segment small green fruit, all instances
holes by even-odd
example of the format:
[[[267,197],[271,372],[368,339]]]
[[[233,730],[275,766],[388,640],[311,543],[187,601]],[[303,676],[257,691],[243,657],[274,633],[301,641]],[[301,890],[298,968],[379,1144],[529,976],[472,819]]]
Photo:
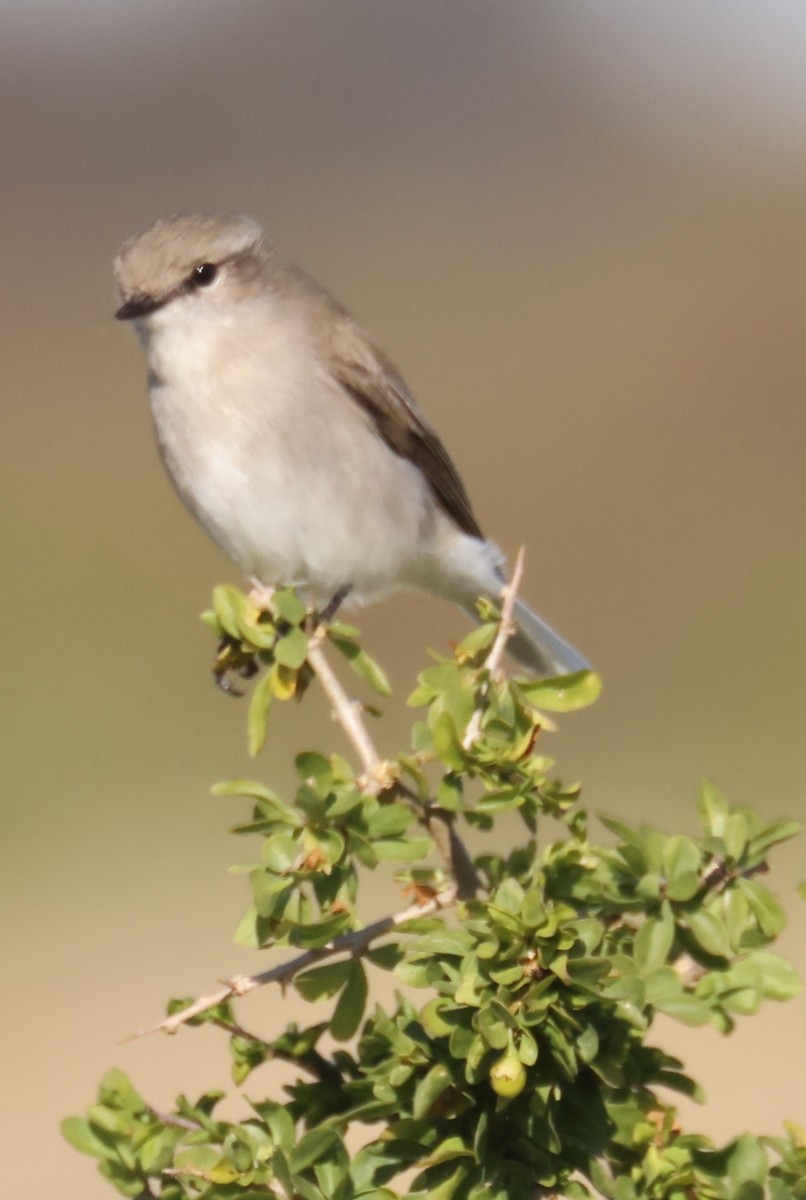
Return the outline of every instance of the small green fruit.
[[[523,1090],[526,1084],[527,1072],[525,1067],[518,1057],[514,1047],[510,1041],[509,1047],[493,1065],[489,1075],[491,1086],[496,1094],[507,1099],[512,1099],[518,1096]]]

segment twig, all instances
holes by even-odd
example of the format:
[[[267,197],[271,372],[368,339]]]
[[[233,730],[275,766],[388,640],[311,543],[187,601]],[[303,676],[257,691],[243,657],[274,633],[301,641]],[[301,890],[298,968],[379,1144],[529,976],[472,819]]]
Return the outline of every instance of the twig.
[[[484,665],[490,682],[499,676],[501,663],[507,643],[516,631],[513,615],[516,598],[522,578],[525,558],[525,547],[523,545],[518,552],[511,578],[501,589],[502,609],[497,633]],[[489,682],[481,689],[480,702],[473,713],[466,729],[462,744],[465,750],[469,750],[479,736],[484,709],[484,701],[489,691]]]
[[[194,1122],[180,1116],[163,1112],[148,1105],[148,1112],[152,1114],[161,1124],[184,1129],[193,1132],[199,1131],[201,1127],[198,1122]]]
[[[336,675],[325,657],[317,631],[309,641],[307,659],[332,705],[337,719],[356,750],[367,778],[365,790],[367,794],[377,795],[387,783],[382,770],[383,764],[360,716],[356,706],[344,690]]]
[[[439,853],[448,867],[457,887],[457,897],[462,900],[474,897],[480,889],[481,882],[469,851],[456,831],[454,814],[445,811],[436,806],[422,806],[422,802],[416,800],[418,814],[420,822],[432,837]],[[401,789],[408,795],[408,789]]]
[[[525,546],[521,546],[516,557],[515,564],[511,578],[501,590],[502,605],[501,616],[498,631],[485,665],[491,676],[495,677],[499,674],[500,665],[507,643],[517,630],[513,617],[515,603],[523,575],[525,560]]]
[[[374,941],[409,921],[428,916],[454,906],[458,892],[453,886],[422,903],[416,903],[401,911],[374,922],[364,928],[343,934],[324,946],[309,950],[284,963],[252,976],[239,976],[232,979],[218,992],[200,998],[187,1007],[173,1014],[154,1026],[137,1031],[123,1041],[128,1042],[156,1032],[174,1033],[191,1019],[231,999],[243,996],[267,984],[278,983],[285,986],[302,970],[315,963],[340,953],[348,953],[356,958],[362,955]]]
[[[320,625],[310,639],[307,658],[333,707],[335,717],[356,750],[364,771],[364,779],[359,782],[365,794],[375,796],[390,787],[406,797],[420,822],[433,837],[436,847],[457,884],[458,896],[463,899],[473,896],[478,891],[479,881],[471,857],[454,827],[452,816],[426,806],[397,780],[380,757],[368,733],[357,707],[347,694],[325,656],[321,645],[326,633],[324,626]]]

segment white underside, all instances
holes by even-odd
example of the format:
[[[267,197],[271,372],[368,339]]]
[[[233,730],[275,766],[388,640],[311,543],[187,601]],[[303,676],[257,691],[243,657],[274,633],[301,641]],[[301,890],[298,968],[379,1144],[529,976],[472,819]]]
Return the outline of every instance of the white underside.
[[[334,380],[310,340],[303,321],[263,300],[251,310],[240,308],[232,324],[181,297],[151,316],[143,333],[151,370],[151,401],[158,441],[165,464],[184,503],[245,574],[267,586],[303,584],[321,604],[347,585],[355,602],[374,600],[401,587],[414,587],[448,598],[470,611],[477,596],[498,594],[500,554],[493,544],[462,533],[437,503],[420,469],[388,448],[368,416]],[[540,671],[575,670],[585,661],[523,606],[522,630],[513,646],[522,661]]]
[[[157,436],[165,462],[183,501],[245,574],[267,584],[304,584],[322,599],[350,584],[357,600],[373,600],[399,587],[411,586],[445,595],[462,603],[483,589],[496,588],[497,551],[487,543],[461,533],[438,506],[421,472],[382,442],[371,421],[331,377],[305,342],[305,331],[286,320],[274,327],[262,320],[259,335],[251,342],[242,326],[236,331],[201,329],[198,315],[184,323],[172,304],[171,320],[161,329],[155,320],[149,348],[153,380],[151,394]],[[255,354],[243,353],[249,344],[260,348]]]

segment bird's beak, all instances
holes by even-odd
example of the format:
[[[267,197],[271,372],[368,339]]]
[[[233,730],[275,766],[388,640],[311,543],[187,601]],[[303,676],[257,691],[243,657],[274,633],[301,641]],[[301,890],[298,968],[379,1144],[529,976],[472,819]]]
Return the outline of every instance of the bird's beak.
[[[130,320],[144,316],[162,307],[166,302],[167,298],[157,298],[146,295],[133,297],[122,304],[115,313],[115,318],[119,320]]]

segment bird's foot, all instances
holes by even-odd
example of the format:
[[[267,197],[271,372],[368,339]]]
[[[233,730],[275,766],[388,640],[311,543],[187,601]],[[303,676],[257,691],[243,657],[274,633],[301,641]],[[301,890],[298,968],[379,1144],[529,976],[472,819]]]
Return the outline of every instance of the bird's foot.
[[[249,579],[251,586],[248,596],[249,601],[257,608],[261,611],[266,612],[271,611],[271,601],[276,589],[272,586],[267,585],[253,577]]]
[[[325,626],[331,622],[353,588],[351,584],[346,584],[338,589],[318,616],[317,623],[318,626]]]

